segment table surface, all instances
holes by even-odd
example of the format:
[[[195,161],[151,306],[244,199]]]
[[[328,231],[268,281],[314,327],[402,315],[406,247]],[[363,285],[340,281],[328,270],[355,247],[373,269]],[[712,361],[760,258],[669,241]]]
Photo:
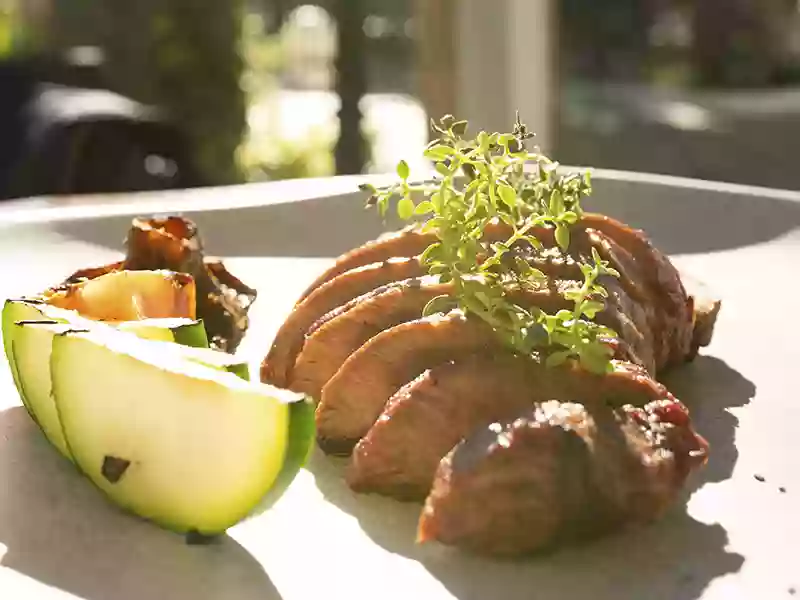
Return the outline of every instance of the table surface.
[[[681,269],[706,282],[724,301],[714,341],[694,363],[670,375],[666,385],[690,406],[698,429],[712,444],[711,462],[691,481],[685,500],[655,525],[547,556],[519,562],[482,560],[435,546],[416,547],[412,536],[419,507],[351,493],[341,479],[342,463],[317,454],[278,504],[268,513],[233,528],[219,543],[206,547],[186,546],[181,538],[133,518],[112,507],[47,445],[21,407],[6,368],[0,369],[0,599],[156,600],[373,598],[544,599],[717,599],[790,598],[794,589],[800,594],[800,448],[796,424],[800,418],[793,377],[798,361],[798,262],[800,258],[800,194],[619,173],[598,173],[595,196],[588,205],[645,228]],[[382,224],[351,194],[359,178],[339,178],[162,194],[17,202],[0,207],[0,297],[39,291],[77,268],[117,259],[131,215],[181,211],[198,221],[209,252],[223,256],[232,272],[259,290],[250,333],[239,351],[256,361],[266,352],[275,330],[301,291],[338,253],[381,232]]]

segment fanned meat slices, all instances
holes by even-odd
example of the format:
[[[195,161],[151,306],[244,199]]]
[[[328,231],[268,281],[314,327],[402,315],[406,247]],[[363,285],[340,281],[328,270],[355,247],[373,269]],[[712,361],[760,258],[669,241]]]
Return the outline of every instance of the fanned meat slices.
[[[370,339],[344,361],[333,377],[324,385],[316,413],[318,444],[328,454],[350,454],[354,446],[369,430],[381,414],[387,401],[404,385],[431,366],[477,352],[506,352],[505,343],[486,323],[476,318],[467,318],[458,310],[445,315],[437,315],[406,322],[381,332]],[[548,291],[530,292],[530,298],[539,298],[537,305],[562,302],[563,296]],[[618,357],[630,358],[629,350],[624,343],[614,347]],[[549,312],[559,308],[548,305]]]
[[[373,336],[395,325],[418,318],[429,301],[437,296],[452,293],[453,284],[440,284],[435,277],[426,276],[422,278],[393,283],[378,288],[339,307],[318,320],[308,331],[305,343],[297,358],[288,381],[289,388],[317,398],[321,389],[351,354],[355,352]],[[523,290],[517,293],[519,303],[530,307],[537,306],[550,313],[569,306],[562,293],[564,289],[577,287],[578,283],[571,280],[550,279],[547,283],[547,288]],[[620,326],[620,319],[625,317],[617,310],[610,310],[597,318],[613,327]],[[635,352],[635,343],[630,343],[631,349]]]
[[[418,541],[434,540],[484,554],[517,555],[545,549],[557,543],[591,538],[626,525],[645,523],[658,517],[676,498],[689,473],[706,461],[707,443],[693,431],[685,408],[673,399],[655,401],[642,408],[627,406],[614,410],[602,406],[589,408],[577,403],[548,401],[506,423],[495,423],[483,428],[458,445],[442,460],[419,523]]]
[[[277,333],[270,350],[262,365],[261,380],[280,387],[286,386],[298,354],[303,346],[306,334],[311,326],[328,313],[358,297],[388,283],[420,276],[424,274],[424,269],[416,258],[391,258],[379,263],[374,263],[346,271],[319,286],[303,300],[296,305]]]
[[[600,376],[572,366],[549,368],[532,359],[507,353],[488,354],[482,353],[463,357],[431,368],[399,390],[389,401],[380,417],[354,449],[347,473],[347,482],[357,492],[378,493],[404,500],[423,500],[430,490],[439,461],[459,442],[480,426],[524,412],[538,402],[553,399],[572,401],[578,399],[588,405],[606,404],[643,406],[651,401],[670,396],[665,387],[655,382],[641,367],[617,361],[611,374]]]
[[[568,251],[559,249],[551,227],[532,230],[542,247],[518,239],[502,261],[523,259],[547,278],[505,291],[514,302],[552,314],[574,306],[564,295],[585,285],[581,267],[595,250],[619,273],[619,278],[601,275],[605,306],[592,319],[618,333],[608,344],[615,358],[611,372],[598,376],[573,363],[547,368],[539,358],[514,355],[488,323],[457,311],[421,318],[424,306],[437,295],[452,295],[454,287],[426,274],[419,257],[438,238],[415,225],[346,252],[308,288],[279,332],[262,366],[262,380],[308,394],[319,400],[315,415],[318,444],[325,453],[351,456],[346,477],[352,490],[426,502],[417,537],[493,554],[520,554],[656,518],[675,498],[688,473],[704,461],[708,446],[692,430],[686,410],[655,378],[664,369],[693,358],[699,345],[708,345],[720,302],[696,302],[672,264],[642,233],[606,216],[587,213],[571,229]],[[507,241],[513,230],[498,220],[476,234],[488,242]]]

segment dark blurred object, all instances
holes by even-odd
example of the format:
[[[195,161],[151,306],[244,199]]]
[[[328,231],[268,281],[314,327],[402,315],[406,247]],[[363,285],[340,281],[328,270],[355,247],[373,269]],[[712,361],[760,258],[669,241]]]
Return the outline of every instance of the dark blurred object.
[[[793,0],[704,0],[693,3],[693,59],[697,83],[703,86],[755,87],[772,85],[779,82],[787,68],[787,35],[791,34],[787,26],[797,9],[797,2]]]
[[[361,126],[363,116],[360,107],[360,102],[367,92],[367,77],[365,57],[366,37],[363,30],[364,18],[363,0],[336,0],[333,5],[337,25],[338,49],[336,59],[336,92],[340,99],[340,107],[338,115],[340,122],[340,133],[335,149],[336,175],[349,174],[358,174],[363,171],[366,161],[367,149]]]
[[[99,60],[76,62],[71,60],[36,57],[12,60],[0,63],[0,175],[0,199],[28,196],[123,192],[194,187],[204,183],[193,164],[190,148],[183,133],[157,108],[145,105],[105,89],[99,74]]]
[[[644,59],[648,44],[648,33],[653,17],[653,0],[607,0],[600,2],[593,0],[563,0],[560,4],[560,49],[562,65],[570,75],[597,80],[636,80],[641,77]]]

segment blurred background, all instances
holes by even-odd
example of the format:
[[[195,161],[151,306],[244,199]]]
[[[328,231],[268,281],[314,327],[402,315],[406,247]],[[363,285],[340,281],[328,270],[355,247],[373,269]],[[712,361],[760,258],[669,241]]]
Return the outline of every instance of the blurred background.
[[[800,2],[796,0],[441,0],[327,0],[317,3],[281,0],[0,0],[0,197],[172,188],[392,170],[399,158],[416,159],[429,136],[428,119],[450,112],[480,128],[509,130],[515,109],[539,136],[539,143],[563,163],[668,174],[800,190],[800,72]]]

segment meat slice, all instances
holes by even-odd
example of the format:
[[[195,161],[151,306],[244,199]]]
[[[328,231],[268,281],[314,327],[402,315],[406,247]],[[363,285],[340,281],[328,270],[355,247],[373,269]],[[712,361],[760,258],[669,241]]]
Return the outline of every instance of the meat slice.
[[[689,473],[706,461],[707,443],[693,431],[685,408],[674,399],[657,400],[641,408],[627,406],[613,410],[603,406],[587,407],[577,403],[545,402],[512,421],[483,427],[457,446],[441,462],[418,526],[418,541],[434,540],[482,554],[517,555],[544,549],[559,543],[591,538],[626,526],[645,523],[657,518],[677,497]]]
[[[304,345],[290,374],[287,385],[292,390],[304,393],[319,400],[321,389],[335,373],[348,357],[372,337],[388,328],[420,317],[426,304],[433,298],[452,290],[452,284],[439,284],[430,276],[395,283],[376,289],[341,307],[319,320],[310,328]]]
[[[418,226],[410,226],[396,232],[385,234],[374,240],[366,243],[340,256],[334,264],[317,278],[305,291],[300,298],[301,302],[322,284],[347,271],[370,264],[382,262],[394,257],[414,257],[419,255],[430,245],[438,240],[434,233],[423,233]]]
[[[679,273],[667,256],[655,247],[643,231],[634,229],[606,215],[585,213],[581,221],[581,226],[589,230],[602,233],[614,240],[616,244],[630,254],[639,265],[645,281],[654,297],[656,310],[662,321],[662,336],[667,342],[667,356],[658,361],[666,366],[679,364],[692,355],[693,321],[693,302],[691,297],[687,294]]]
[[[294,362],[304,343],[306,333],[313,324],[331,311],[366,293],[388,283],[420,276],[424,274],[424,269],[416,258],[392,258],[383,262],[370,264],[347,271],[337,276],[318,287],[307,297],[296,305],[277,333],[269,352],[261,367],[261,380],[282,388],[287,385]]]
[[[317,440],[323,451],[330,454],[349,455],[355,444],[364,436],[380,415],[387,400],[403,385],[416,377],[428,367],[462,355],[502,348],[502,341],[482,320],[466,317],[458,310],[444,315],[439,314],[407,322],[383,331],[372,338],[348,358],[337,372],[324,386],[316,412]]]
[[[642,265],[636,262],[635,258],[608,236],[590,229],[574,236],[576,251],[587,254],[594,248],[603,259],[608,261],[619,273],[619,278],[604,275],[598,282],[609,290],[609,286],[617,286],[625,290],[626,296],[632,302],[626,306],[628,311],[636,310],[637,322],[642,324],[641,330],[648,332],[655,369],[650,372],[656,377],[656,371],[665,364],[669,355],[669,348],[665,339],[662,320],[657,308],[658,299],[646,281],[647,275],[642,272]],[[628,312],[632,317],[634,312]]]
[[[442,458],[457,444],[480,426],[520,414],[538,402],[554,399],[582,402],[587,405],[607,404],[643,406],[651,401],[670,396],[665,387],[656,382],[639,366],[623,362],[615,362],[613,372],[606,375],[596,375],[574,366],[547,368],[536,360],[507,353],[475,354],[433,367],[399,390],[389,401],[380,417],[354,449],[347,472],[347,480],[351,488],[358,492],[383,494],[403,500],[424,500],[431,488],[435,472]]]

